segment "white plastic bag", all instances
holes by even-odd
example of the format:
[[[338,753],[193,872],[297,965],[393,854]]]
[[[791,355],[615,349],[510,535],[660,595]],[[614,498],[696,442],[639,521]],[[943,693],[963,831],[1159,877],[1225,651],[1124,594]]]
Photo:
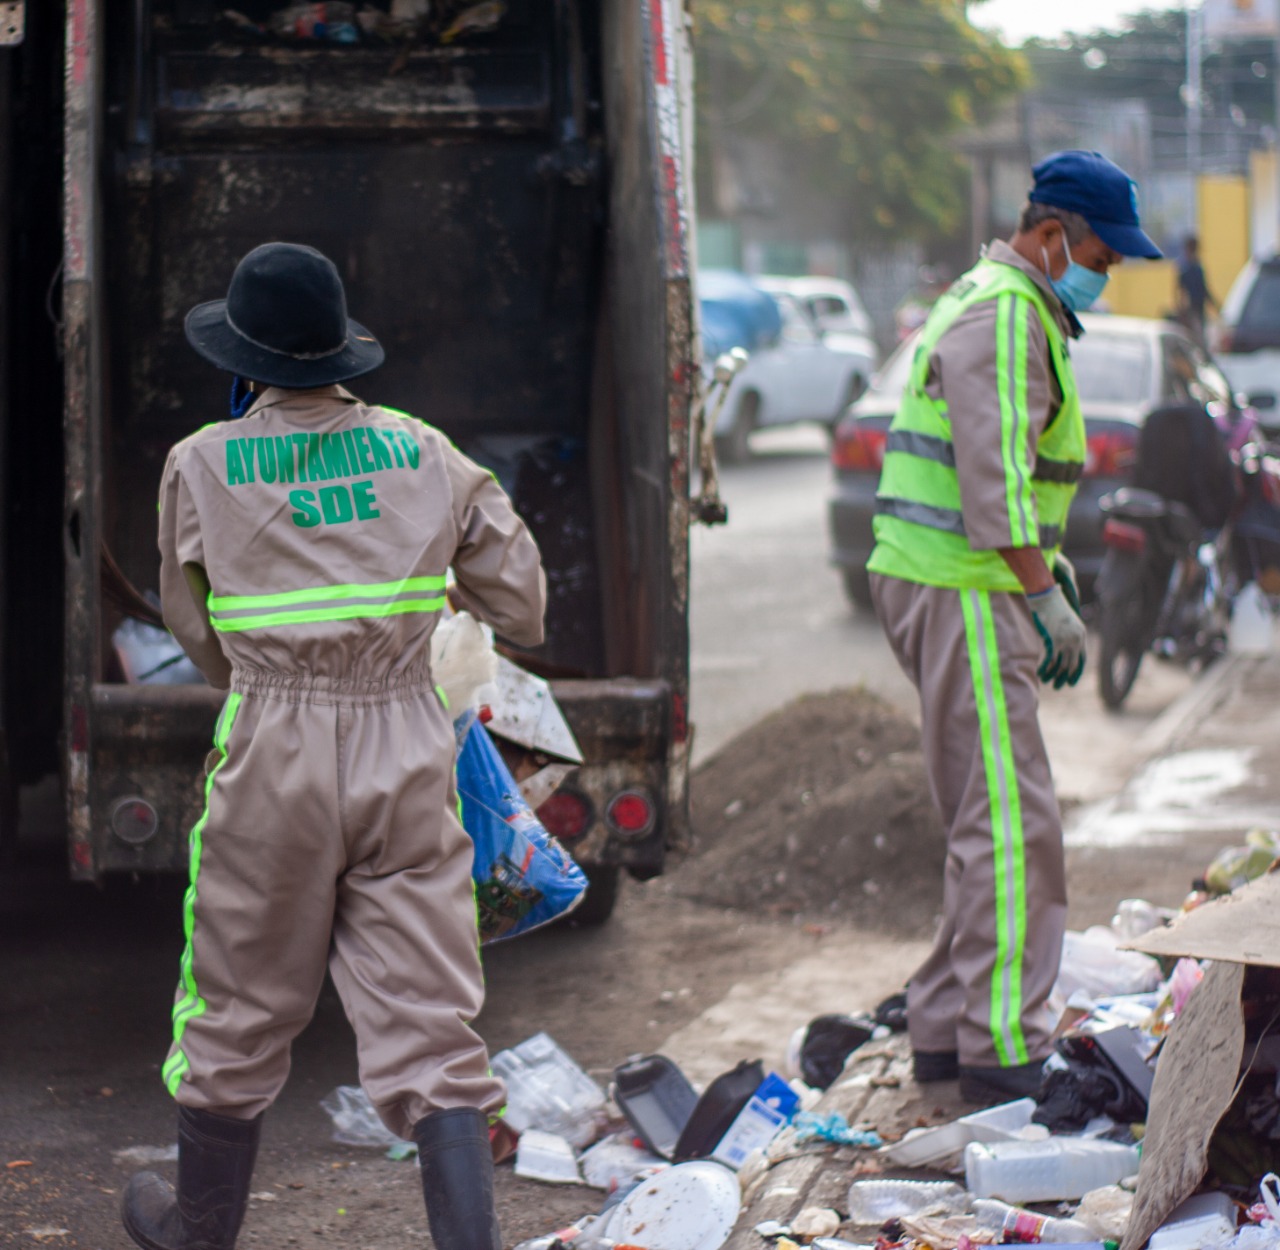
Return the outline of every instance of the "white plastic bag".
[[[610,1193],[631,1181],[668,1165],[667,1161],[634,1144],[630,1133],[617,1133],[600,1141],[582,1154],[580,1161],[583,1179],[587,1185]]]
[[[113,633],[112,640],[127,682],[131,684],[203,684],[204,679],[195,665],[185,654],[173,635],[166,630],[131,617],[126,617]]]
[[[431,665],[433,678],[442,692],[451,717],[455,720],[477,703],[478,692],[486,685],[494,681],[498,670],[498,658],[493,648],[493,632],[465,611],[441,620],[431,638]]]
[[[1119,950],[1114,932],[1108,927],[1094,926],[1083,932],[1068,931],[1064,936],[1061,963],[1055,993],[1065,1001],[1078,991],[1082,991],[1092,999],[1115,995],[1139,994],[1155,990],[1162,982],[1161,968],[1155,959],[1138,952]]]
[[[385,1148],[406,1144],[386,1127],[378,1116],[364,1090],[358,1086],[338,1086],[320,1102],[322,1107],[329,1115],[334,1125],[333,1141],[352,1146]]]
[[[508,1095],[506,1122],[518,1133],[536,1129],[563,1137],[580,1150],[595,1140],[606,1119],[604,1091],[545,1033],[539,1033],[510,1049],[491,1056],[491,1071],[506,1083]]]
[[[1232,605],[1232,612],[1228,630],[1228,648],[1230,652],[1243,655],[1266,655],[1273,649],[1273,620],[1269,603],[1265,595],[1256,582],[1250,581],[1238,592]]]

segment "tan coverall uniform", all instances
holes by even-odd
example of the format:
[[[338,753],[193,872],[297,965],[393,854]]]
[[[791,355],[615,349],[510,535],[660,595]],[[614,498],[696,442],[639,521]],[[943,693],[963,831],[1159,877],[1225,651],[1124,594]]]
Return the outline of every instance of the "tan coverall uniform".
[[[1045,1004],[1058,974],[1066,911],[1065,871],[1060,812],[1038,719],[1039,683],[1036,672],[1044,653],[1025,595],[1003,592],[984,597],[991,617],[976,630],[961,598],[968,592],[872,573],[871,588],[876,610],[896,657],[920,694],[924,755],[933,794],[948,836],[942,920],[930,954],[908,983],[908,1018],[912,1047],[921,1052],[958,1052],[961,1065],[996,1067],[1045,1059],[1052,1051],[1053,1022]],[[1010,503],[1001,445],[1001,396],[1015,385],[997,370],[997,301],[985,300],[964,311],[944,333],[931,356],[926,392],[944,402],[952,427],[965,533],[972,549],[993,550],[1010,545]],[[1028,349],[1024,372],[1027,459],[1034,464],[1038,440],[1063,403],[1044,328],[1029,301],[1022,301]],[[1004,777],[1006,795],[1017,809],[1011,828],[999,830],[984,762],[978,701],[994,678],[1003,691],[1013,775]],[[1065,336],[1070,333],[1068,320],[1044,275],[1004,242],[995,241],[986,252],[987,259],[1019,268],[1044,291]],[[1020,868],[1013,871],[1010,839],[1021,837]],[[974,674],[982,674],[984,691],[979,693]]]
[[[453,567],[459,604],[519,645],[540,643],[546,586],[536,545],[498,484],[435,429],[393,411],[365,405],[337,385],[302,391],[267,389],[244,419],[206,427],[174,447],[164,472],[160,505],[163,617],[213,686],[230,689],[207,768],[206,810],[190,835],[190,884],[184,907],[186,942],[174,1010],[174,1040],[162,1073],[172,1095],[184,1105],[247,1120],[269,1106],[287,1079],[291,1041],[310,1019],[328,965],[357,1037],[361,1082],[385,1124],[403,1138],[430,1111],[465,1106],[496,1113],[505,1101],[502,1084],[490,1074],[486,1047],[470,1026],[484,999],[471,876],[472,844],[456,817],[453,726],[433,687],[428,643],[444,606],[445,572]],[[205,569],[211,590],[206,603],[192,590],[184,565]]]

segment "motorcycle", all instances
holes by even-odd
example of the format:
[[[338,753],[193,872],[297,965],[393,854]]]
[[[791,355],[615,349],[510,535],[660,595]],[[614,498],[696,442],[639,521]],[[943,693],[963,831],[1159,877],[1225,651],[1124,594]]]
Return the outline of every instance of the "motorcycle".
[[[1140,438],[1134,485],[1102,498],[1106,552],[1098,580],[1099,690],[1106,707],[1119,709],[1131,690],[1146,652],[1194,666],[1206,666],[1226,650],[1229,624],[1239,591],[1252,582],[1275,615],[1280,601],[1280,424],[1270,423],[1255,409],[1234,407],[1212,417],[1221,441],[1207,437],[1208,424],[1200,410],[1179,404],[1152,414]]]
[[[1201,668],[1225,652],[1233,596],[1240,582],[1238,544],[1232,523],[1242,496],[1240,469],[1243,453],[1230,449],[1250,433],[1252,417],[1233,410],[1230,438],[1200,405],[1177,403],[1150,413],[1138,442],[1133,484],[1102,497],[1104,557],[1097,581],[1099,654],[1097,666],[1100,696],[1108,709],[1119,709],[1131,691],[1146,653]]]
[[[1141,488],[1125,487],[1103,497],[1099,503],[1105,517],[1102,537],[1107,549],[1098,578],[1099,692],[1107,709],[1119,710],[1133,686],[1146,651],[1189,665],[1205,666],[1224,652],[1235,578],[1231,568],[1232,536],[1229,525],[1207,538],[1198,517],[1186,505]]]

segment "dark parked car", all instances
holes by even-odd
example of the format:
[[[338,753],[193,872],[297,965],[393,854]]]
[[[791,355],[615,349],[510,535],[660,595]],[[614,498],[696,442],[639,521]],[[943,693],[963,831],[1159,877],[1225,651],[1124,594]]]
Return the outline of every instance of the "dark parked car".
[[[1088,598],[1103,557],[1102,520],[1098,498],[1130,480],[1139,432],[1149,412],[1164,404],[1192,400],[1206,405],[1216,415],[1232,404],[1231,388],[1213,360],[1176,324],[1152,319],[1090,315],[1082,317],[1087,332],[1070,347],[1087,429],[1087,463],[1069,517],[1064,549],[1080,575],[1082,593]],[[834,564],[840,569],[848,598],[862,607],[871,603],[866,565],[873,545],[874,502],[888,428],[909,375],[916,339],[914,335],[900,346],[837,427],[831,454],[836,486],[829,513]]]

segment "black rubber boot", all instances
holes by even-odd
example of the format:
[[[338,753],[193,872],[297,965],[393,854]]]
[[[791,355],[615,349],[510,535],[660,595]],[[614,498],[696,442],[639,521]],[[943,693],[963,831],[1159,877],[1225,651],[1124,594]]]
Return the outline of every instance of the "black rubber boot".
[[[154,1172],[137,1173],[128,1181],[123,1200],[123,1223],[127,1234],[145,1250],[233,1250],[247,1204],[260,1134],[262,1115],[250,1120],[239,1120],[185,1107],[179,1107],[179,1149],[177,1190]]]
[[[958,1080],[960,1074],[959,1060],[957,1051],[930,1052],[924,1051],[913,1051],[913,1073],[916,1083],[921,1084]]]
[[[432,1239],[438,1250],[502,1250],[494,1194],[494,1174],[487,1116],[476,1108],[455,1108],[433,1112],[414,1125],[413,1137],[418,1146],[425,1202]]]

